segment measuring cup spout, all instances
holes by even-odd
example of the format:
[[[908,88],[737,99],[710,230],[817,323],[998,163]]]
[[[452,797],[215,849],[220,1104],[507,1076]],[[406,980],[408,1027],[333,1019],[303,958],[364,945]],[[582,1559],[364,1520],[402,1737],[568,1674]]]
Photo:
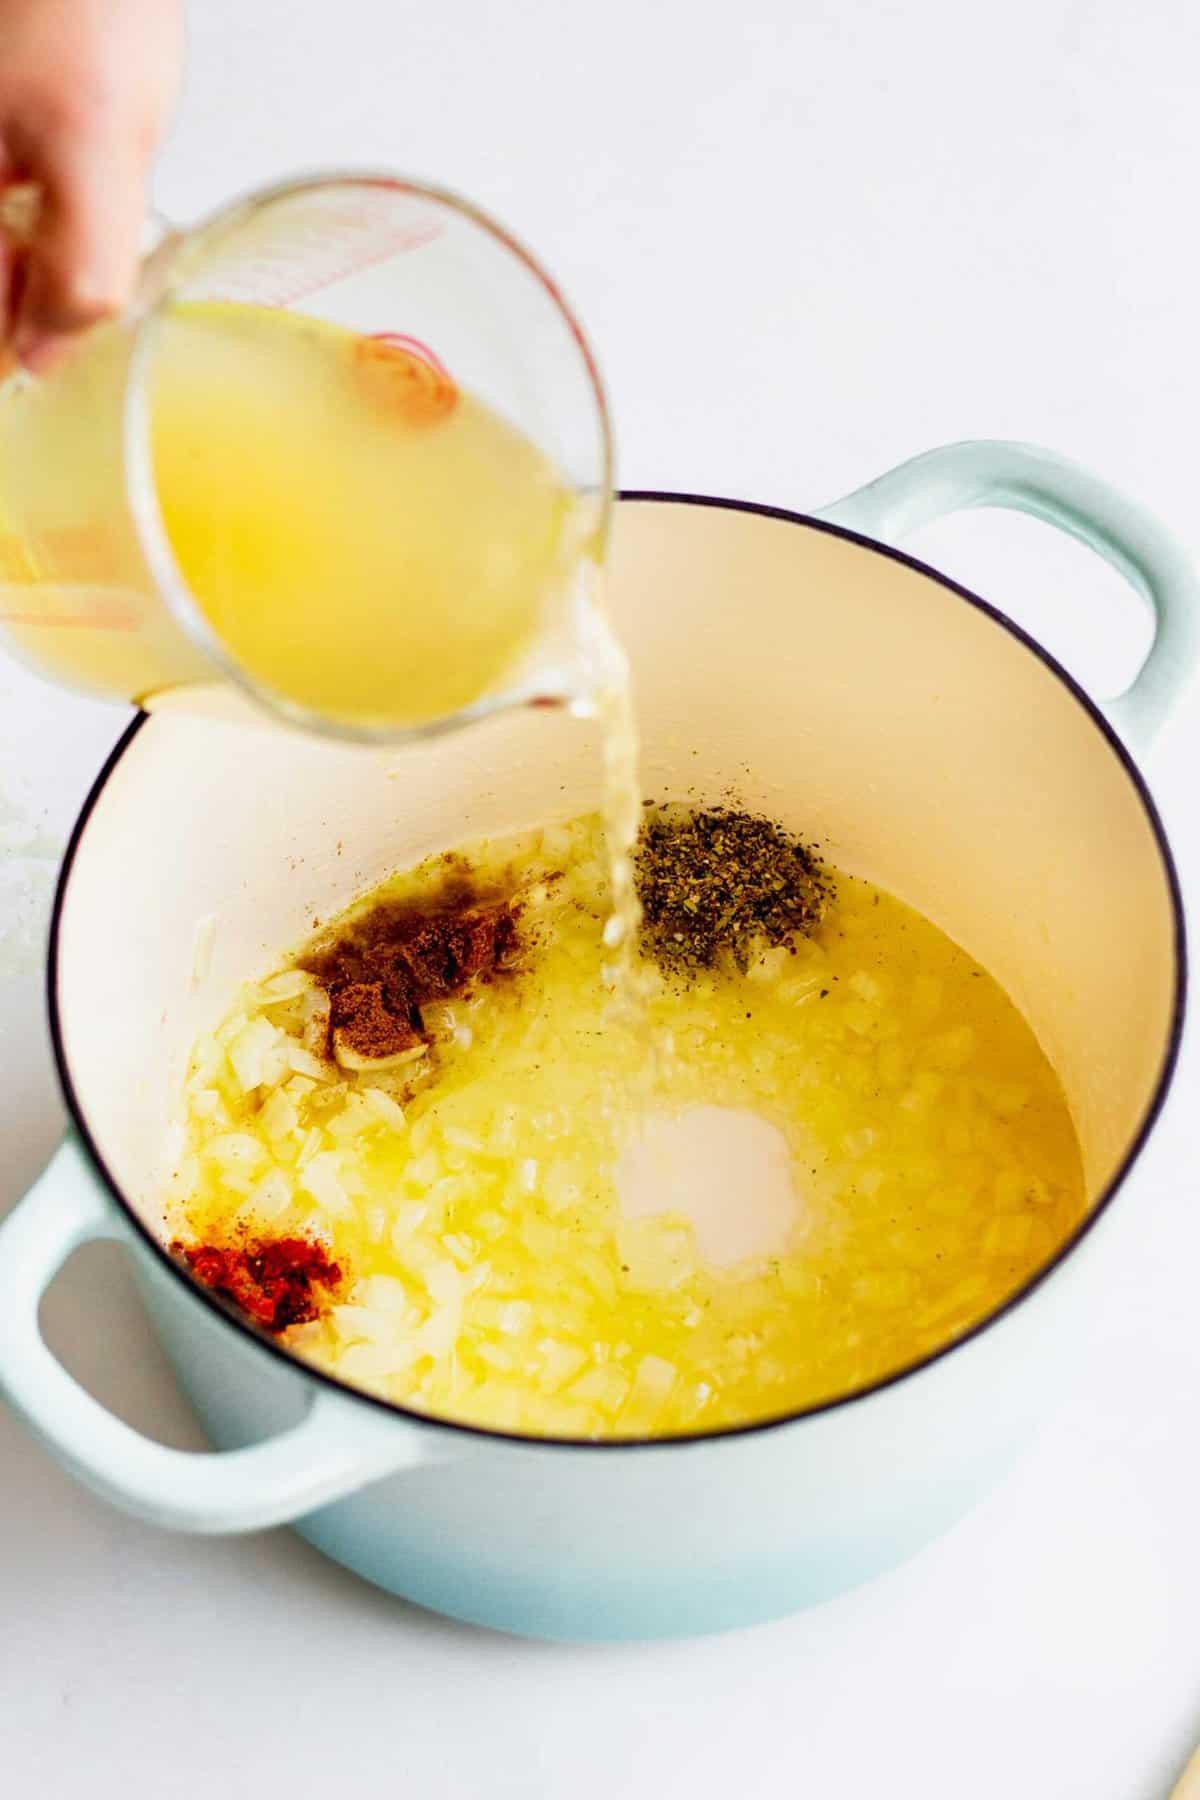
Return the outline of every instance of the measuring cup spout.
[[[599,601],[599,569],[591,566],[563,615],[544,630],[505,695],[496,704],[496,710],[522,706],[565,708],[578,717],[594,717],[599,693],[624,681],[624,654],[612,634]]]

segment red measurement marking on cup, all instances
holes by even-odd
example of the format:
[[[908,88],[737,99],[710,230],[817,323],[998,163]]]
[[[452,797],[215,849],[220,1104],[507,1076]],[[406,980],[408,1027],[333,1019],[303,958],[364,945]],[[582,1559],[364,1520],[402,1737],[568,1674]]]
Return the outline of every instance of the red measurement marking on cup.
[[[123,597],[111,580],[122,549],[111,533],[101,526],[89,526],[43,531],[30,544],[18,537],[0,537],[0,623],[16,627],[29,627],[132,631],[138,628],[141,616],[139,605]]]
[[[356,274],[432,242],[443,234],[443,225],[436,220],[413,218],[411,203],[403,202],[408,219],[381,216],[397,210],[395,196],[385,208],[377,197],[373,202],[351,201],[324,204],[317,213],[309,201],[311,217],[302,225],[286,211],[273,224],[269,217],[262,230],[258,250],[242,252],[233,267],[215,269],[211,277],[189,282],[189,297],[247,301],[270,307],[287,308]]]
[[[43,528],[32,533],[29,539],[16,535],[0,536],[0,579],[31,585],[56,579],[103,584],[120,564],[124,546],[112,531],[100,524],[74,527]]]
[[[86,629],[106,631],[132,631],[138,628],[139,620],[135,610],[115,601],[81,601],[79,613],[63,610],[66,597],[60,593],[55,595],[55,607],[40,611],[9,611],[0,607],[0,625],[23,627]]]
[[[328,262],[320,271],[312,270],[306,273],[305,279],[283,289],[261,303],[287,308],[327,287],[389,260],[394,256],[420,248],[440,236],[442,227],[431,224],[383,234],[373,231],[372,235],[377,241],[371,250],[365,246],[355,255],[338,258],[336,244],[329,247]]]

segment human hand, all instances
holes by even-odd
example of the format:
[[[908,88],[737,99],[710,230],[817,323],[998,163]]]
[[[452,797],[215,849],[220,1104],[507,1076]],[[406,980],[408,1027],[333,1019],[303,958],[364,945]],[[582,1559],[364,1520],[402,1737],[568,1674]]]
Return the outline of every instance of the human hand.
[[[28,243],[0,234],[0,363],[6,349],[35,371],[52,364],[77,332],[119,310],[131,293],[141,247],[148,171],[177,93],[183,50],[182,0],[0,0],[0,189],[31,181],[41,190],[40,209]]]

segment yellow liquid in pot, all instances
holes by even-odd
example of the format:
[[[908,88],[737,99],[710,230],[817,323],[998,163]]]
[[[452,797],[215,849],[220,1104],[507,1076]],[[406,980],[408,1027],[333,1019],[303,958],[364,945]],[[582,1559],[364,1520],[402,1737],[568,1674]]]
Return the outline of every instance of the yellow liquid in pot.
[[[188,1084],[188,1146],[170,1190],[169,1227],[186,1238],[246,1232],[319,1234],[348,1274],[337,1305],[283,1340],[317,1365],[399,1403],[452,1418],[534,1435],[637,1436],[702,1431],[786,1413],[868,1384],[954,1339],[1026,1280],[1082,1218],[1084,1194],[1078,1145],[1061,1087],[1027,1024],[992,977],[924,918],[867,882],[839,876],[837,896],[814,940],[764,954],[746,973],[704,974],[683,988],[646,969],[642,1017],[609,1005],[599,974],[609,897],[602,835],[594,819],[470,852],[487,881],[534,890],[523,971],[433,1010],[438,1042],[426,1072],[349,1073],[306,1056],[303,1017],[314,1006],[299,975],[247,993],[216,1034],[198,1045]],[[674,1192],[633,1218],[618,1174],[645,1121],[692,1117],[711,1108],[777,1135],[789,1201],[774,1243],[729,1260]],[[736,1175],[716,1198],[736,1238],[761,1196]],[[380,892],[409,892],[438,877],[436,866],[404,876]]]

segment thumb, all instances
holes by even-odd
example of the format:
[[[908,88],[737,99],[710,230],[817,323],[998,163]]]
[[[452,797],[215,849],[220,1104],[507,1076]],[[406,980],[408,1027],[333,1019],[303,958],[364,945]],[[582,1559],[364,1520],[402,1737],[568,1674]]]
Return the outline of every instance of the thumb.
[[[9,357],[7,344],[17,304],[18,246],[15,236],[7,227],[7,221],[3,215],[4,199],[12,182],[12,165],[4,145],[0,141],[0,380],[8,371]]]
[[[9,326],[16,297],[16,254],[8,237],[0,230],[0,379],[7,371],[7,357],[5,349]]]
[[[75,138],[46,147],[35,170],[44,194],[35,238],[27,254],[25,276],[14,322],[13,347],[23,363],[36,369],[53,360],[69,336],[117,312],[127,300],[135,278],[144,220],[145,161],[133,147]]]

